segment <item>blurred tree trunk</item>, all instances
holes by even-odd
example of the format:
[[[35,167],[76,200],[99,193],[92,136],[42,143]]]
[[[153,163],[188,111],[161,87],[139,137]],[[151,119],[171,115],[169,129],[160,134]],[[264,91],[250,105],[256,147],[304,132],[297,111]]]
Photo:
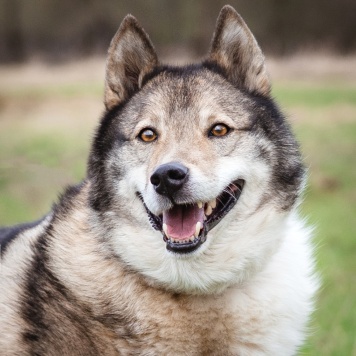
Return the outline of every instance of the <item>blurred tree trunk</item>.
[[[3,5],[3,22],[4,44],[6,56],[6,60],[13,62],[20,62],[25,60],[25,43],[21,23],[21,3],[16,0],[4,0]]]

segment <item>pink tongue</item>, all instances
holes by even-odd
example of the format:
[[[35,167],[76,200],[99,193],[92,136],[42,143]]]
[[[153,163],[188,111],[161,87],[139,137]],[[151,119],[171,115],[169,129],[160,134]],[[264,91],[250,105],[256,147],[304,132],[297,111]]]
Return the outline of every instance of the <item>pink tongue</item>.
[[[194,235],[196,227],[196,224],[199,220],[202,228],[204,220],[204,208],[199,209],[196,203],[193,205],[175,205],[171,210],[163,212],[163,223],[167,224],[168,231],[168,235],[173,238],[178,239],[187,239]]]

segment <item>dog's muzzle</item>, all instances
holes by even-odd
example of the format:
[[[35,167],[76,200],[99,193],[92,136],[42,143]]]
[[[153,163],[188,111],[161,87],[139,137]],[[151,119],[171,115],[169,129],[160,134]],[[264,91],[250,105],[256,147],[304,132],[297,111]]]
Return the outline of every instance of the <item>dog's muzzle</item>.
[[[242,191],[244,184],[244,180],[239,179],[231,183],[213,200],[206,202],[193,202],[185,204],[176,204],[174,198],[184,186],[189,177],[189,169],[178,162],[171,162],[160,166],[155,170],[149,180],[157,193],[170,199],[173,205],[170,209],[165,211],[159,216],[155,215],[144,205],[148,214],[150,222],[155,229],[161,231],[168,250],[179,253],[187,253],[196,250],[201,244],[205,242],[209,231],[218,224],[221,220],[234,206],[238,200]],[[143,197],[138,194],[142,201],[144,203]]]

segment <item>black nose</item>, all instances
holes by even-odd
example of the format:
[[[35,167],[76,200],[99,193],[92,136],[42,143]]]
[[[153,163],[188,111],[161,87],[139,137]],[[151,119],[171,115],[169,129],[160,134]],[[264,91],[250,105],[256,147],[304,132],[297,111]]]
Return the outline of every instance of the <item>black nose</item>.
[[[181,188],[186,181],[188,177],[188,168],[177,162],[169,162],[171,163],[164,164],[158,167],[151,176],[150,180],[158,194],[167,196],[171,196]]]

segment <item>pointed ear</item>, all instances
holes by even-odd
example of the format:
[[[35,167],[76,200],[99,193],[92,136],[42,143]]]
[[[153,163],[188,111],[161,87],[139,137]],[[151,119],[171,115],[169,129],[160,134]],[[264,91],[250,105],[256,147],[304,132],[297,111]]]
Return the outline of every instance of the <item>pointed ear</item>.
[[[270,92],[270,83],[265,64],[264,56],[254,37],[241,17],[231,6],[228,5],[223,7],[218,18],[216,27],[212,43],[208,61],[215,63],[222,68],[226,76],[233,84],[245,87],[249,92],[253,92],[268,96]]]
[[[128,98],[141,87],[144,76],[153,70],[158,64],[158,59],[152,44],[148,36],[140,26],[135,18],[131,15],[127,15],[122,22],[119,29],[112,40],[108,52],[106,67],[105,96],[105,105],[108,110],[119,104]]]

